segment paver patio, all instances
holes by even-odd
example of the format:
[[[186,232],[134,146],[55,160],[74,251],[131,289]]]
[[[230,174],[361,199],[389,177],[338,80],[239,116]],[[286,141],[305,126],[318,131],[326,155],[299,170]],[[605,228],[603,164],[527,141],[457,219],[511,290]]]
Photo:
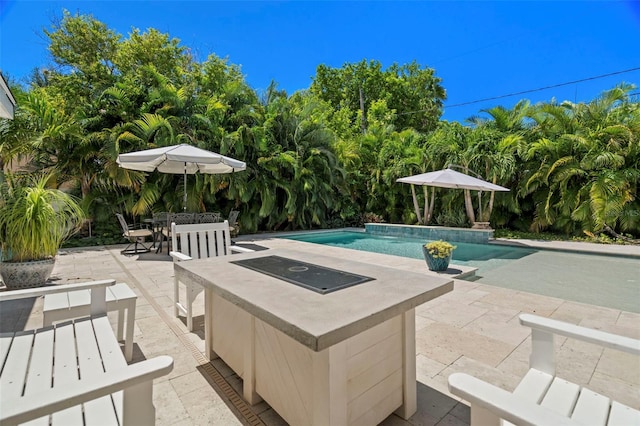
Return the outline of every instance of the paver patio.
[[[416,309],[416,333],[418,396],[418,412],[406,422],[393,414],[384,421],[383,425],[466,425],[469,421],[469,408],[447,391],[447,377],[454,372],[463,371],[511,391],[527,369],[530,346],[528,329],[519,325],[517,316],[523,312],[534,313],[640,339],[640,314],[574,302],[467,281],[455,280],[455,290]],[[203,354],[204,348],[202,295],[196,302],[196,331],[189,334],[183,319],[173,318],[173,265],[168,255],[150,253],[125,257],[120,252],[124,246],[61,250],[51,280],[56,284],[109,278],[128,283],[138,296],[134,340],[134,362],[161,354],[173,356],[175,367],[171,374],[157,381],[153,387],[158,425],[251,424],[281,425],[286,423],[264,402],[251,407],[241,398],[241,380],[220,359],[208,363]],[[583,343],[563,339],[558,342],[559,375],[640,410],[640,360],[629,355]],[[274,238],[249,236],[237,239],[240,244],[254,244],[266,248],[286,247],[298,250],[352,258],[360,261],[430,274],[423,261]],[[0,331],[34,328],[42,325],[42,299],[0,303]],[[637,251],[640,257],[640,247],[625,248]],[[601,251],[609,246],[598,246]]]

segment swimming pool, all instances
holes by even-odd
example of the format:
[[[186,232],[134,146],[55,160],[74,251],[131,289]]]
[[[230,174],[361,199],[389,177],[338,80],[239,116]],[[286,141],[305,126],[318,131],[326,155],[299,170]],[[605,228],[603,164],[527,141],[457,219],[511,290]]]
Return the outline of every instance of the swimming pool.
[[[462,243],[454,242],[457,247],[453,254],[452,264],[472,266],[478,268],[474,281],[517,290],[530,292],[563,299],[640,313],[640,262],[633,258],[543,250],[501,245]],[[306,233],[282,237],[294,240],[419,259],[423,259],[421,246],[426,240],[374,235],[363,232],[336,231],[330,232]]]
[[[372,252],[388,254],[411,258],[423,259],[421,246],[427,241],[413,238],[374,235],[363,232],[336,231],[332,232],[312,233],[289,236],[284,238],[295,240]],[[537,250],[531,249],[507,246],[454,242],[456,248],[453,253],[452,263],[479,268],[483,272],[500,266],[511,260],[520,258],[533,253]]]

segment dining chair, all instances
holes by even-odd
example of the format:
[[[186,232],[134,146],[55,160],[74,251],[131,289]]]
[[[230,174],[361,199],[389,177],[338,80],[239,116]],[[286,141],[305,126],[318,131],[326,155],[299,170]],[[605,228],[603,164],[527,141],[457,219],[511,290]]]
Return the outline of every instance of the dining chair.
[[[195,218],[195,223],[217,223],[222,221],[220,212],[205,212],[203,213],[196,213]]]
[[[233,237],[237,236],[237,235],[239,231],[239,225],[237,221],[238,216],[240,211],[236,210],[231,210],[229,214],[228,220],[230,229],[230,232]]]
[[[162,229],[163,236],[167,239],[168,247],[167,254],[171,249],[172,238],[171,235],[171,223],[182,224],[195,224],[195,213],[186,213],[182,212],[180,213],[168,213],[167,218],[166,226]]]
[[[128,224],[122,214],[116,213],[117,218],[121,226],[123,232],[123,236],[128,239],[130,243],[121,253],[127,255],[132,255],[140,253],[148,253],[151,249],[144,244],[146,237],[153,237],[153,231],[147,228],[143,228],[140,224],[135,225],[131,224]],[[143,247],[140,251],[138,248],[139,245]],[[134,245],[133,249],[129,248]]]
[[[165,238],[163,231],[166,229],[169,212],[153,212],[152,215],[152,227],[154,234],[154,245],[156,248],[156,253],[157,253],[162,251],[162,245]]]

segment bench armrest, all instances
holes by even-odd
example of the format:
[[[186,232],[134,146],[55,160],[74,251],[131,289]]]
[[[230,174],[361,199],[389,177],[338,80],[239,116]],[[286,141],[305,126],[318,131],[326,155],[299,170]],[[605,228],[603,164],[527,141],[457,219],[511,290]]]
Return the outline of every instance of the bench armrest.
[[[452,373],[448,379],[448,387],[451,392],[467,401],[471,404],[471,425],[478,424],[486,425],[491,424],[498,426],[501,418],[518,425],[551,425],[560,426],[577,425],[573,421],[535,403],[526,401],[510,392],[463,373]]]
[[[168,254],[173,258],[174,263],[175,262],[191,260],[192,260],[192,257],[189,256],[179,252],[172,251]]]
[[[103,280],[79,283],[52,286],[48,286],[30,289],[14,290],[10,291],[0,292],[0,302],[42,296],[50,294],[65,292],[88,289],[106,288],[107,287],[115,284],[115,279],[110,279],[108,280]]]
[[[230,246],[230,248],[231,252],[241,253],[247,253],[254,252],[255,250],[247,248],[234,245]]]
[[[622,351],[637,355],[640,355],[640,340],[614,334],[598,330],[588,328],[565,322],[529,314],[522,314],[519,318],[521,324],[535,330],[576,339],[605,347]]]
[[[529,314],[522,314],[519,318],[522,325],[530,327],[532,331],[531,335],[532,349],[529,361],[530,367],[555,376],[556,363],[555,359],[554,336],[559,335],[580,340],[598,345],[631,353],[636,355],[640,354],[640,340],[579,326],[573,324]]]
[[[72,386],[65,386],[58,388],[53,388],[24,397],[16,399],[0,399],[0,424],[19,424],[45,416],[51,413],[72,407],[80,404],[154,379],[168,374],[173,368],[173,359],[168,356],[159,356],[152,359],[133,364],[119,370],[101,374],[95,377],[77,382]]]

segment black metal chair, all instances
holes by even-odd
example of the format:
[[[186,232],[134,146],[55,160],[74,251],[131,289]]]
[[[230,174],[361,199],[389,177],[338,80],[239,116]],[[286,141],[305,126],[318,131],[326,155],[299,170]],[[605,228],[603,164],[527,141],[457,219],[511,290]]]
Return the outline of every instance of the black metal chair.
[[[167,255],[171,249],[171,243],[172,239],[171,234],[171,226],[173,222],[178,225],[187,224],[195,224],[195,213],[169,213],[167,216],[167,222],[166,226],[162,230],[163,235],[167,238],[167,244],[168,246]]]
[[[195,218],[195,223],[217,223],[222,221],[221,217],[221,213],[217,212],[206,212],[204,213],[196,213]]]
[[[237,221],[238,216],[240,212],[237,210],[231,210],[229,214],[229,216],[227,220],[229,223],[229,227],[232,238],[233,237],[237,236],[239,232],[239,225]]]
[[[146,253],[152,250],[144,244],[146,237],[153,237],[153,231],[150,229],[142,227],[142,225],[131,225],[127,223],[122,214],[116,213],[117,218],[121,226],[123,232],[123,236],[128,239],[130,243],[121,253],[127,255],[134,255],[140,253]],[[138,245],[143,248],[139,250]],[[133,245],[133,249],[129,248]]]
[[[167,224],[168,212],[153,212],[152,215],[152,225],[154,236],[154,246],[156,249],[156,253],[161,252],[162,250],[162,246],[165,236],[163,231],[166,229]]]

